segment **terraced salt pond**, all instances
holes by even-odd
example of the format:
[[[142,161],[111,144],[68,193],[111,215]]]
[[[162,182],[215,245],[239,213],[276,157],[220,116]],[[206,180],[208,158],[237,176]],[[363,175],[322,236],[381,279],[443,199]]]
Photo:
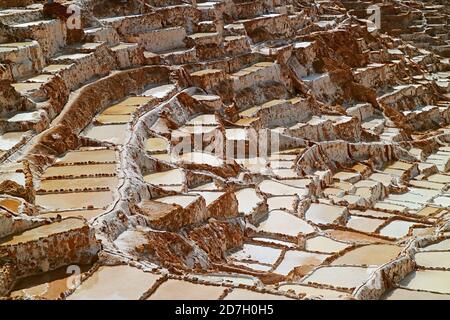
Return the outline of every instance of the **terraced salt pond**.
[[[356,216],[350,216],[347,222],[347,227],[356,230],[369,233],[375,232],[379,226],[386,222],[384,221],[386,220],[373,218]]]
[[[418,270],[410,273],[400,282],[400,286],[408,289],[417,290],[423,290],[447,294],[450,294],[450,272],[446,271],[436,270]]]
[[[290,300],[290,298],[281,295],[277,295],[268,293],[261,293],[250,290],[243,289],[239,288],[235,288],[229,293],[227,295],[224,299],[225,300]]]
[[[111,149],[94,149],[90,150],[80,150],[69,152],[63,157],[56,160],[56,164],[60,165],[65,164],[77,164],[86,163],[86,161],[93,163],[97,162],[98,163],[111,163],[116,161],[116,151]]]
[[[255,189],[251,188],[246,188],[244,189],[239,190],[235,193],[238,203],[238,210],[246,215],[250,214],[254,211],[253,210],[257,208],[259,204],[263,202],[264,199],[259,195],[258,194]]]
[[[386,300],[450,300],[450,295],[431,292],[423,291],[411,290],[403,288],[395,288],[385,293],[381,299]]]
[[[255,245],[249,244],[244,244],[243,248],[235,253],[231,254],[229,258],[240,261],[252,261],[257,262],[262,264],[273,265],[277,260],[281,253],[280,249],[264,246]]]
[[[17,145],[21,142],[24,136],[25,132],[6,132],[8,133],[0,134],[0,150],[3,151],[7,151],[11,149]]]
[[[289,250],[285,254],[281,263],[277,267],[273,272],[284,275],[287,275],[295,269],[301,269],[302,274],[305,274],[316,266],[321,264],[329,255],[327,254],[322,254],[302,251]]]
[[[395,259],[399,255],[402,250],[402,247],[393,245],[374,244],[360,247],[346,252],[341,256],[334,260],[330,265],[353,265],[376,266],[384,264]]]
[[[88,164],[84,165],[80,165],[60,166],[55,166],[48,168],[46,172],[42,176],[43,179],[50,177],[72,176],[74,177],[94,175],[111,175],[115,174],[116,170],[116,164]]]
[[[265,180],[259,184],[259,187],[262,192],[272,195],[297,195],[300,197],[306,196],[308,194],[308,190],[306,189],[299,188],[288,185],[284,180],[283,183],[282,183],[271,180]]]
[[[425,268],[441,268],[450,269],[450,252],[434,252],[429,251],[425,252],[419,252],[415,254],[415,258],[417,266]]]
[[[305,215],[305,219],[310,221],[316,224],[321,225],[331,224],[339,218],[345,213],[345,208],[327,205],[327,204],[316,203],[312,203],[308,210],[306,211]]]
[[[85,227],[84,221],[80,219],[66,219],[61,221],[41,226],[4,238],[0,245],[0,246],[10,246],[22,243],[34,241],[49,236],[49,235],[61,233]]]
[[[333,253],[341,251],[350,246],[350,244],[334,240],[330,238],[322,236],[315,236],[317,237],[313,237],[306,240],[305,245],[306,250],[327,253]]]
[[[315,230],[312,226],[305,221],[287,212],[279,210],[275,210],[270,212],[269,213],[267,219],[261,222],[257,228],[258,232],[264,232],[276,234],[283,234],[291,236],[296,237],[300,234],[309,234],[314,232]]]
[[[238,274],[228,273],[211,273],[207,274],[191,274],[190,277],[201,281],[206,281],[212,283],[223,284],[221,283],[232,284],[237,286],[241,285],[252,286],[256,286],[261,283],[259,279],[251,276]]]
[[[150,289],[161,276],[143,271],[137,268],[123,265],[117,266],[101,266],[70,295],[66,300],[138,300],[146,291]]]
[[[109,191],[100,191],[98,192],[85,192],[63,193],[42,194],[36,195],[36,204],[44,208],[49,211],[54,210],[58,210],[79,209],[91,207],[96,208],[104,208],[113,202],[113,194]]]
[[[189,298],[193,300],[218,300],[223,294],[225,290],[225,287],[214,285],[208,285],[198,284],[186,281],[174,279],[168,279],[160,285],[157,289],[147,300],[186,300],[186,295],[189,291]]]
[[[408,221],[400,220],[394,220],[387,225],[381,228],[379,232],[380,234],[381,235],[393,238],[401,238],[407,235],[411,227],[418,223]]]
[[[118,184],[118,177],[98,177],[98,178],[58,179],[45,180],[40,183],[40,189],[45,191],[68,190],[80,190],[102,188],[109,188],[110,190],[114,190]]]
[[[329,266],[325,267],[321,267],[316,269],[311,273],[305,277],[302,281],[304,283],[320,284],[336,288],[342,288],[351,290],[363,284],[371,275],[376,268],[372,267],[367,268],[363,267],[349,266]]]
[[[445,239],[433,244],[427,246],[421,249],[423,251],[441,251],[439,250],[446,251],[450,251],[450,239]]]
[[[282,284],[277,288],[282,291],[287,291],[291,290],[298,294],[304,294],[308,297],[319,297],[323,299],[328,299],[333,300],[348,297],[348,294],[344,292],[328,289],[318,288],[311,286],[307,286],[299,284]]]
[[[75,287],[79,280],[77,276],[82,276],[90,269],[91,265],[83,265],[79,266],[81,274],[76,276],[71,276],[74,270],[76,270],[68,266],[41,274],[21,279],[17,283],[10,294],[10,297],[17,298],[27,298],[34,299],[38,298],[43,299],[52,299],[52,300],[61,298],[63,293]]]
[[[126,133],[126,129],[129,124],[112,124],[110,125],[93,126],[85,130],[82,134],[82,136],[95,140],[112,143],[112,144],[121,145],[125,143]]]
[[[274,196],[276,197],[271,197],[267,199],[267,202],[269,211],[274,210],[284,210],[293,211],[295,208],[298,200],[297,196]]]

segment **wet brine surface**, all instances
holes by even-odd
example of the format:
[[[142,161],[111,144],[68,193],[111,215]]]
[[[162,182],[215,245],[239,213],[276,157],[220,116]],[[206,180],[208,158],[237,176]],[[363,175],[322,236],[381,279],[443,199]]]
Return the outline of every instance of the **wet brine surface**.
[[[130,266],[122,265],[124,266],[102,266],[85,280],[81,284],[67,299],[70,300],[84,300],[88,299],[93,300],[105,299],[110,300],[135,300],[140,298],[146,291],[150,289],[161,276],[146,272]]]
[[[9,296],[13,298],[32,299],[61,299],[64,293],[74,288],[81,277],[90,269],[91,265],[84,265],[78,266],[67,266],[51,271],[42,274],[21,279],[17,282]],[[75,271],[78,275],[73,275]],[[79,275],[78,272],[82,272]]]
[[[341,256],[332,262],[332,265],[365,265],[369,266],[376,265],[381,265],[395,259],[400,253],[403,247],[392,245],[378,245],[374,244],[360,247],[346,252]]]
[[[224,292],[226,287],[219,286],[198,284],[181,280],[169,279],[162,283],[157,289],[147,300],[182,300],[186,299],[186,296],[189,291],[189,298],[193,300],[215,300],[219,299]]]
[[[419,290],[424,290],[428,291],[441,293],[450,294],[450,272],[446,271],[436,270],[418,270],[409,274],[400,282],[400,286],[408,289]]]
[[[327,285],[333,287],[351,289],[355,288],[363,284],[370,276],[376,268],[370,268],[351,266],[331,266],[325,267],[318,268],[304,278],[302,282],[305,283],[313,283]]]
[[[86,192],[64,193],[46,194],[36,195],[36,204],[48,210],[56,210],[79,209],[91,207],[98,208],[103,208],[107,206],[113,202],[113,194],[109,191],[102,191],[98,192]]]

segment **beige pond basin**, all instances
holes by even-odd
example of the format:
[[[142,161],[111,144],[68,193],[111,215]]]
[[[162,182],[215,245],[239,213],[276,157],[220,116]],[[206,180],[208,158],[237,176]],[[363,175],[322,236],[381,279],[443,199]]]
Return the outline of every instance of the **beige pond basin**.
[[[215,133],[218,133],[217,127],[207,126],[183,126],[176,130],[172,131],[172,140],[178,141],[183,138],[190,135],[204,135],[204,138],[208,137],[212,137]]]
[[[350,244],[334,240],[330,238],[323,236],[315,236],[317,237],[310,238],[306,240],[305,245],[305,249],[309,251],[313,251],[327,253],[333,253],[338,252],[350,246]]]
[[[196,191],[194,192],[189,192],[189,194],[196,194],[202,196],[205,200],[206,206],[208,206],[217,200],[223,195],[226,193],[224,192],[206,191]]]
[[[121,124],[123,124],[127,123],[131,121],[131,115],[125,114],[127,115],[110,115],[100,114],[95,118],[95,122],[101,125]]]
[[[424,204],[428,202],[434,197],[440,194],[440,190],[434,190],[414,188],[410,187],[408,192],[401,194],[390,194],[388,198],[389,199],[391,199],[395,201],[406,202],[410,202],[415,203]]]
[[[441,241],[427,246],[422,249],[422,251],[450,251],[450,239],[446,239]]]
[[[437,197],[433,200],[433,204],[440,206],[444,208],[446,208],[450,207],[450,196],[439,196],[441,197]]]
[[[70,267],[63,267],[58,269],[33,276],[20,279],[15,285],[9,296],[13,298],[28,299],[26,298],[37,299],[35,298],[54,300],[60,298],[62,294],[75,286],[78,280],[75,275],[72,275],[74,270]],[[80,276],[82,276],[85,272],[89,270],[90,266],[84,265],[76,266],[81,272]]]
[[[314,232],[315,230],[312,226],[305,221],[300,218],[289,213],[281,210],[275,210],[270,212],[269,213],[267,219],[261,222],[258,227],[256,231],[261,232],[275,234],[281,234],[296,237],[300,234],[309,234]]]
[[[449,184],[450,182],[450,175],[444,174],[435,174],[430,176],[426,179],[429,181],[438,183]]]
[[[376,266],[384,264],[396,258],[402,250],[402,247],[394,245],[380,244],[373,244],[356,248],[343,254],[343,255],[334,260],[330,265],[359,265]]]
[[[77,210],[63,211],[49,212],[39,215],[40,217],[49,218],[56,218],[59,214],[62,218],[77,217],[82,217],[88,220],[89,220],[98,216],[104,212],[106,212],[102,209],[93,209],[89,210]]]
[[[153,100],[153,98],[152,97],[144,96],[131,96],[133,97],[128,97],[122,101],[114,105],[117,106],[140,106],[145,104]]]
[[[287,210],[291,211],[295,210],[297,201],[298,200],[297,196],[293,195],[295,196],[279,196],[271,197],[267,199],[268,209],[269,211],[274,210]]]
[[[400,208],[406,208],[407,212],[408,210],[412,211],[416,211],[420,210],[425,202],[423,204],[421,203],[406,202],[397,200],[394,200],[388,197],[384,199],[384,203],[391,205],[396,206]],[[376,206],[377,209],[383,209],[377,206]],[[400,211],[402,210],[398,210],[396,211]]]
[[[174,204],[179,205],[183,207],[186,207],[190,205],[196,201],[199,197],[198,195],[175,195],[173,196],[169,196],[161,198],[155,199],[155,201],[168,204]]]
[[[408,289],[419,290],[423,290],[441,293],[450,294],[450,271],[430,270],[418,270],[410,273],[400,282],[400,286]]]
[[[36,199],[35,201],[36,205],[42,206],[48,210],[58,210],[81,209],[90,207],[97,208],[103,208],[107,206],[113,202],[113,194],[109,191],[99,191],[97,192],[82,192],[64,193],[46,194],[36,195]]]
[[[20,205],[21,205],[21,201],[16,199],[6,198],[0,198],[0,206],[9,210],[13,212],[18,213]]]
[[[102,266],[81,284],[66,300],[138,300],[146,291],[150,289],[161,276],[145,272],[137,268],[120,264],[119,266]]]
[[[116,124],[112,125],[93,126],[84,131],[82,136],[99,141],[108,142],[119,145],[124,144],[125,140],[127,124]]]
[[[244,244],[242,249],[228,256],[229,259],[240,261],[251,261],[268,265],[272,265],[276,262],[280,255],[282,251],[281,249],[274,248],[266,246],[257,245],[249,244]]]
[[[212,285],[207,285],[199,284],[181,280],[173,279],[168,279],[167,281],[163,282],[151,296],[146,300],[183,300],[187,299],[192,300],[218,300],[224,292],[225,287]]]
[[[336,299],[341,299],[350,295],[347,293],[335,290],[327,289],[315,288],[315,287],[298,284],[283,284],[278,287],[278,290],[283,291],[287,291],[292,290],[298,295],[306,295],[306,297],[317,297],[323,299],[335,300]]]
[[[158,185],[180,185],[183,183],[184,179],[184,174],[182,169],[174,169],[172,170],[152,173],[144,176],[144,181],[151,184]]]
[[[75,165],[59,166],[55,166],[48,168],[42,176],[44,178],[63,176],[67,177],[70,176],[74,177],[98,175],[102,174],[103,175],[112,175],[116,173],[116,164],[88,164],[86,165]]]
[[[166,153],[167,153],[169,147],[169,143],[166,139],[157,137],[155,138],[148,138],[145,144],[145,150],[151,154]]]
[[[305,213],[305,219],[310,221],[315,224],[322,225],[332,224],[334,222],[339,218],[345,213],[346,209],[345,207],[340,207],[319,203],[312,203],[308,209]]]
[[[302,198],[307,195],[308,195],[309,191],[306,189],[299,188],[295,187],[282,183],[271,180],[263,180],[259,185],[260,190],[265,193],[272,195],[297,195]]]
[[[238,286],[240,285],[253,286],[262,285],[259,279],[255,277],[246,275],[235,274],[231,273],[210,273],[208,274],[191,274],[190,277],[197,280],[213,283],[222,284],[222,283],[231,284]]]
[[[369,209],[364,211],[356,210],[349,210],[351,214],[357,215],[360,216],[365,216],[373,218],[388,218],[396,216],[394,214],[381,211],[371,210]]]
[[[234,266],[242,267],[251,269],[256,271],[269,272],[272,268],[272,266],[264,265],[257,263],[249,262],[233,261],[232,264]]]
[[[441,252],[443,251],[435,252],[429,251],[427,252],[420,252],[416,253],[414,258],[416,262],[417,266],[427,268],[441,268],[450,269],[450,252]]]
[[[138,107],[139,106],[133,105],[127,105],[117,104],[119,105],[114,105],[109,107],[102,112],[101,115],[113,116],[122,115],[130,115],[136,111]]]
[[[63,157],[57,160],[55,164],[75,164],[88,162],[97,163],[110,163],[116,161],[116,154],[115,150],[107,149],[100,149],[98,150],[93,150],[73,151],[69,152]]]
[[[24,136],[25,132],[6,132],[8,133],[1,134],[0,137],[0,150],[7,151],[11,149],[22,141],[22,139]]]
[[[247,215],[251,214],[264,200],[262,196],[258,195],[255,189],[251,188],[247,188],[239,190],[235,193],[238,203],[238,211]]]
[[[329,229],[324,231],[326,235],[336,240],[345,242],[349,242],[357,244],[382,243],[389,243],[389,241],[375,237],[360,233],[351,231],[344,230],[330,229]]]
[[[368,177],[370,178],[368,179],[382,183],[383,185],[387,187],[392,184],[395,180],[394,177],[388,174],[378,173],[374,173]]]
[[[239,288],[234,288],[231,292],[227,294],[224,300],[279,300],[294,300],[292,299],[281,295],[277,295],[268,293],[262,293],[250,290]]]
[[[360,174],[356,172],[337,172],[333,177],[334,180],[337,181],[342,181],[351,183],[355,183],[359,181],[362,178]]]
[[[404,205],[397,204],[390,202],[379,201],[375,203],[374,208],[374,209],[390,211],[391,212],[406,212],[407,210],[407,206],[406,208],[405,203],[401,203]],[[420,205],[415,205],[415,207],[420,207]]]
[[[425,217],[429,217],[438,215],[443,210],[442,208],[426,206],[416,213],[416,215],[422,216]]]
[[[293,178],[298,177],[298,173],[294,170],[296,169],[285,169],[281,168],[283,169],[273,169],[273,173],[277,178],[282,179]]]
[[[385,222],[385,220],[366,217],[355,216],[351,215],[348,219],[346,226],[349,228],[359,231],[370,233],[375,231],[379,226]]]
[[[62,233],[67,232],[73,230],[80,229],[86,226],[83,220],[79,219],[67,219],[58,222],[54,222],[50,224],[40,226],[2,239],[3,241],[0,246],[16,245],[20,243],[24,243],[38,240],[41,238],[45,238],[53,234]]]
[[[410,227],[411,227],[417,223],[409,221],[399,220],[395,220],[384,226],[381,230],[380,228],[379,234],[385,236],[398,239],[403,237],[407,235],[409,231]]]
[[[281,245],[288,248],[297,248],[297,244],[293,243],[294,242],[289,242],[281,240],[275,239],[268,237],[253,237],[252,239],[256,241],[257,241],[269,244],[270,245],[276,244],[277,245]]]
[[[303,279],[301,283],[308,284],[315,283],[329,286],[337,288],[353,289],[363,284],[372,274],[376,269],[375,267],[342,266],[327,266],[323,267],[319,267]]]
[[[215,167],[219,167],[223,165],[224,161],[215,156],[211,154],[199,152],[188,152],[190,153],[185,153],[181,155],[180,160],[181,162],[188,163],[204,165],[209,165]]]
[[[0,172],[0,181],[3,181],[8,180],[13,181],[20,185],[24,186],[25,184],[25,175],[21,172]]]
[[[177,88],[174,84],[164,84],[166,85],[162,85],[151,88],[142,93],[142,96],[147,97],[149,97],[153,99],[161,99],[167,96],[173,91]]]
[[[322,254],[303,251],[289,250],[285,254],[283,259],[279,265],[275,268],[274,272],[282,275],[287,275],[297,267],[301,274],[305,274],[311,270],[312,270],[314,266],[320,265],[330,255],[326,254]]]
[[[193,118],[186,123],[186,125],[191,126],[214,126],[218,125],[218,123],[214,114],[201,114],[203,115],[199,115]]]
[[[79,190],[90,189],[94,190],[97,188],[108,188],[113,191],[118,185],[118,177],[97,177],[95,178],[85,178],[63,179],[54,179],[41,181],[39,189],[46,191],[55,191],[62,190],[66,191],[73,190]]]
[[[445,184],[433,182],[422,180],[410,180],[409,183],[410,186],[421,188],[437,190],[442,190],[445,188]]]
[[[424,291],[411,290],[403,288],[395,288],[386,292],[381,298],[383,300],[450,300],[450,295],[430,292]]]

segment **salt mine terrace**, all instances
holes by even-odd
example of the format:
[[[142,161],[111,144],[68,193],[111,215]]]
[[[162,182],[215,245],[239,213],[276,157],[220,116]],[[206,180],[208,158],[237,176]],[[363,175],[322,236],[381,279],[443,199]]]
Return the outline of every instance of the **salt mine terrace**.
[[[105,0],[60,1],[59,6],[80,5],[82,16],[80,29],[71,29],[64,17],[40,0],[21,0],[0,2],[0,268],[0,299],[114,299],[147,300],[212,299],[216,300],[335,299],[450,299],[450,43],[449,34],[450,6],[444,1],[360,1],[222,0],[210,1],[148,0],[143,8],[138,1],[113,2]],[[375,3],[380,7],[381,24],[379,29],[367,26],[368,8]],[[75,264],[82,275],[76,285],[69,281]]]

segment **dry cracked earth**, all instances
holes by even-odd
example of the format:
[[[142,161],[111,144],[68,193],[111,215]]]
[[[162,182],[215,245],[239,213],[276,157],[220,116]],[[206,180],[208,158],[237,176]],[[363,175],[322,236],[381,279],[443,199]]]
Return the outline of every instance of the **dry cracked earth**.
[[[450,6],[447,0],[372,1],[356,0],[223,0],[211,1],[151,0],[144,1],[78,0],[49,5],[37,0],[0,0],[0,297],[8,299],[450,299]],[[375,27],[368,22],[373,4],[379,9],[380,25]],[[79,15],[66,14],[75,4],[81,10]],[[74,20],[82,27],[73,29]]]

